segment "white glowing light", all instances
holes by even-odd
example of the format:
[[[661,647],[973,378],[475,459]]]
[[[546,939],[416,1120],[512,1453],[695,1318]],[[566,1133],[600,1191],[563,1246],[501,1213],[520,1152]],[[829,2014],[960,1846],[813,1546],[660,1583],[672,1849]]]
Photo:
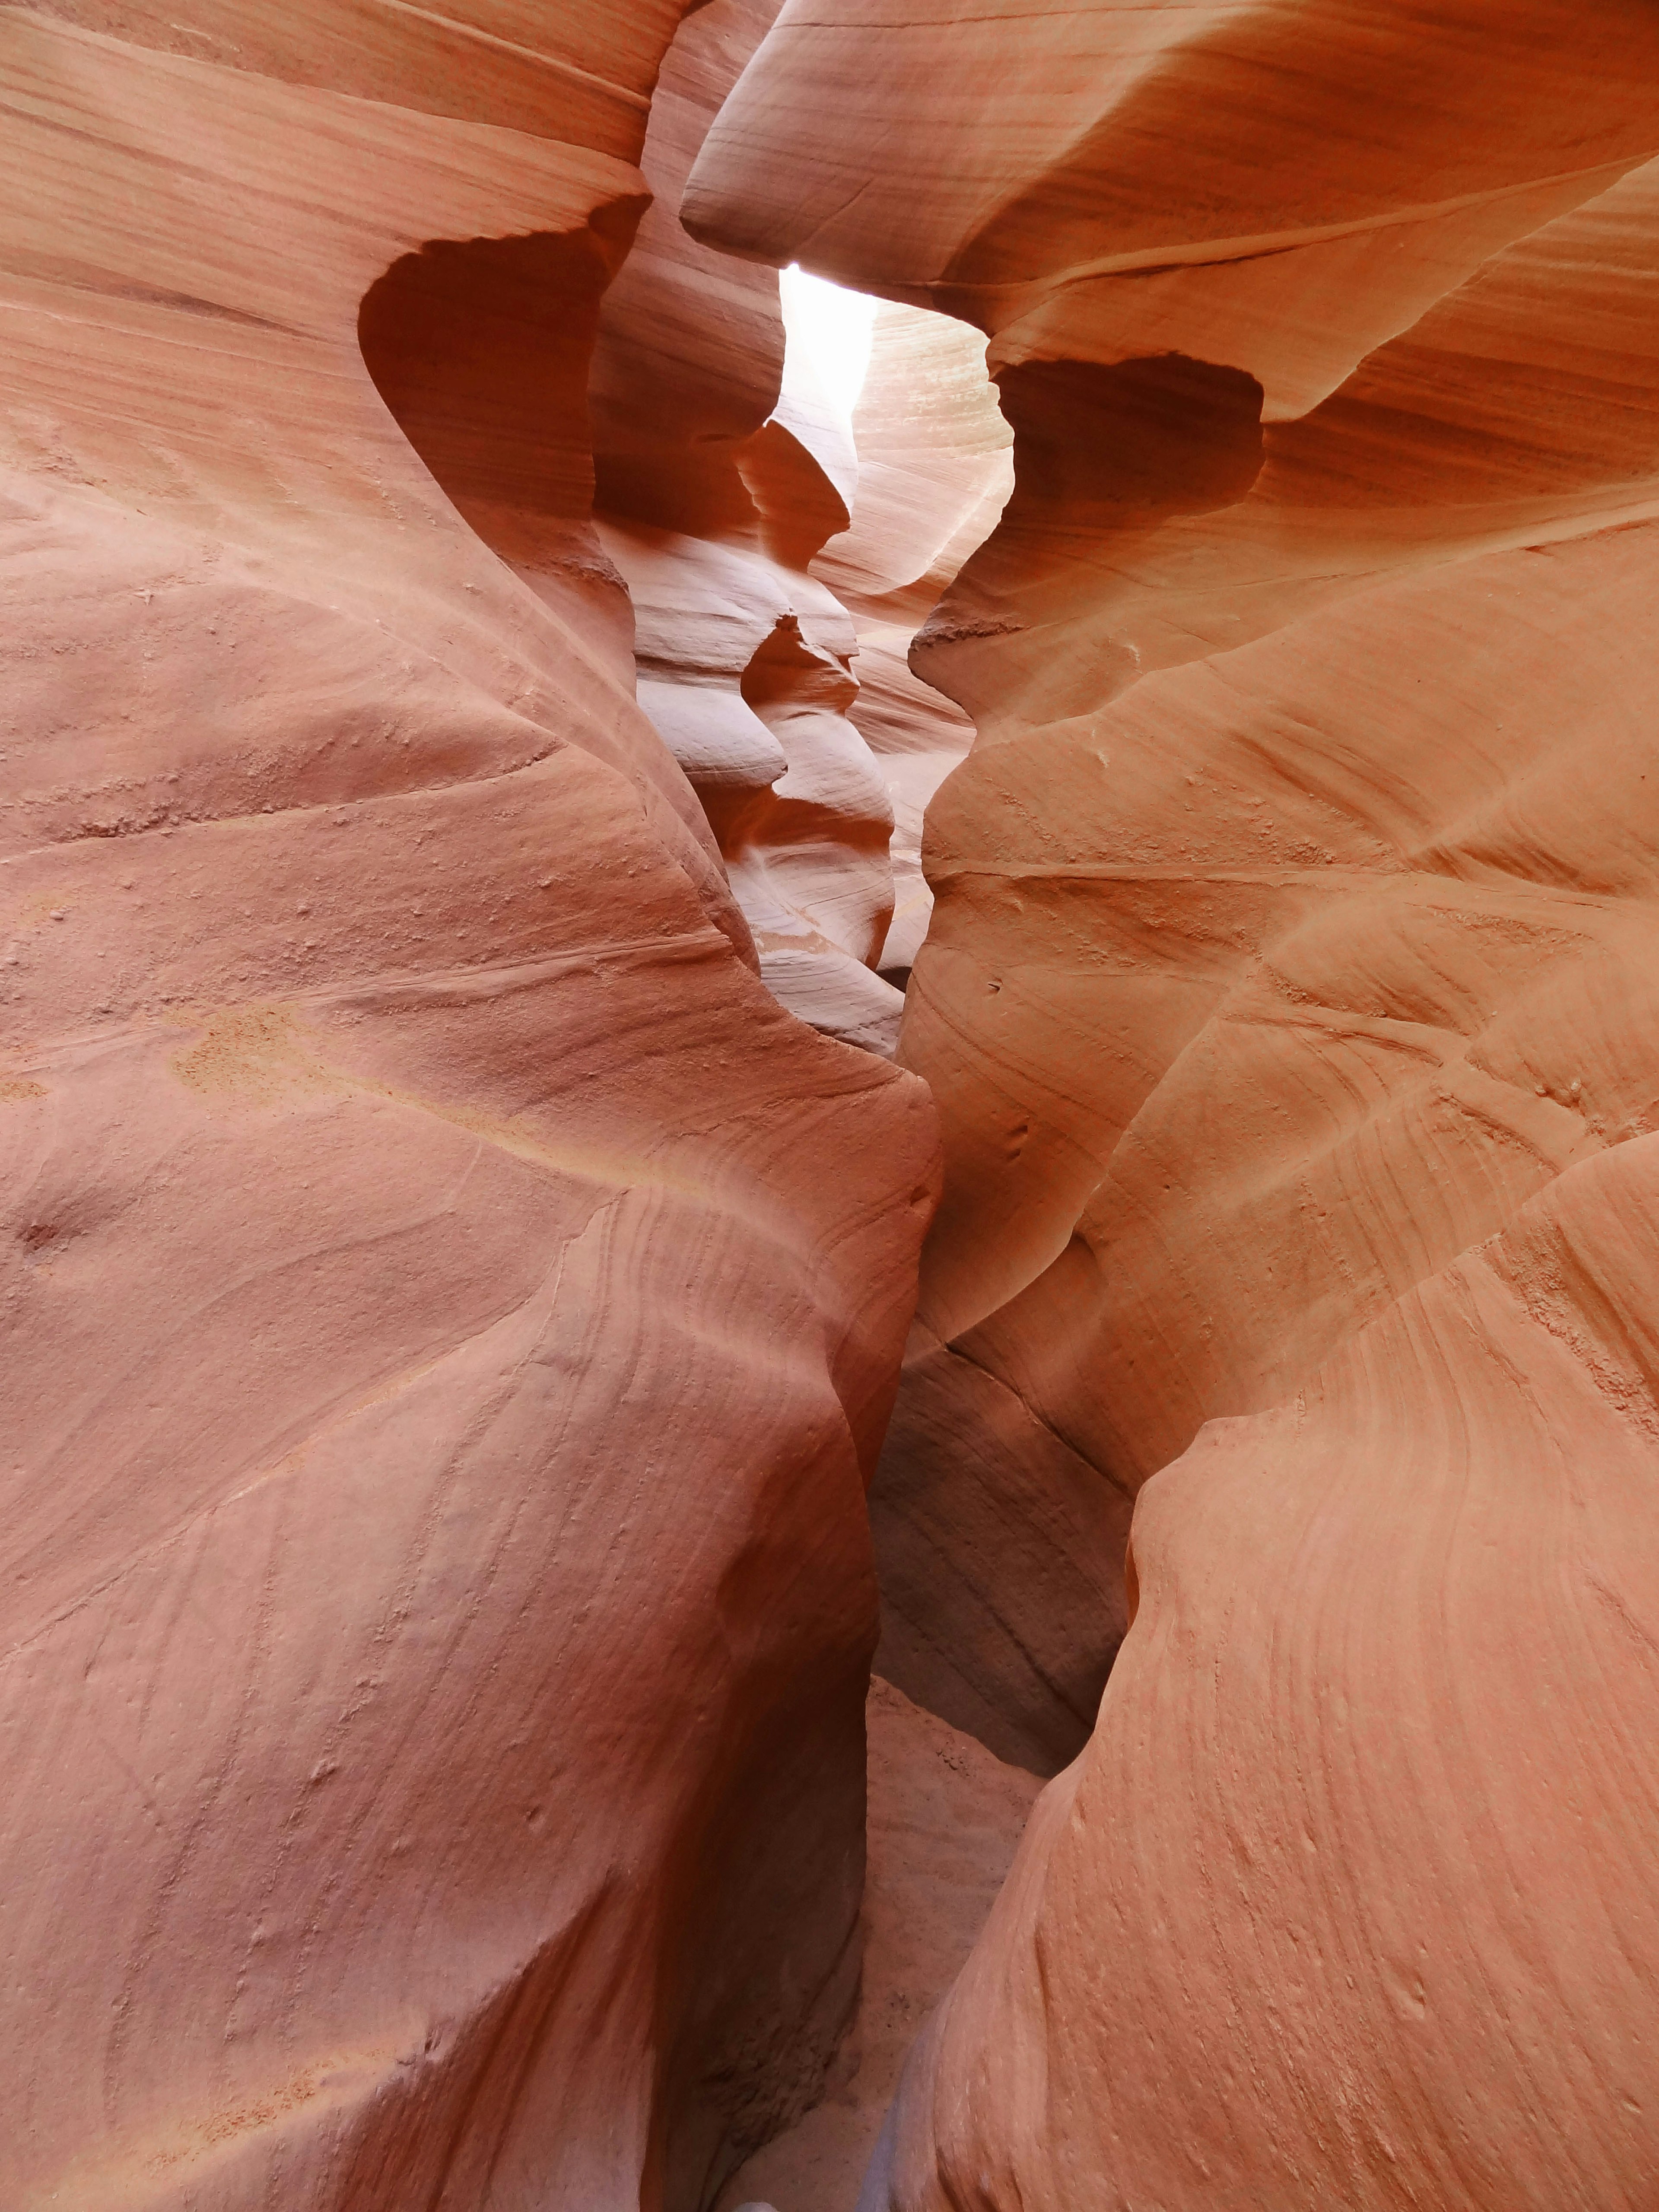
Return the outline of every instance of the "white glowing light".
[[[849,422],[868,368],[876,302],[874,297],[848,290],[792,264],[780,273],[780,292],[791,345],[799,344],[823,393],[844,422]]]

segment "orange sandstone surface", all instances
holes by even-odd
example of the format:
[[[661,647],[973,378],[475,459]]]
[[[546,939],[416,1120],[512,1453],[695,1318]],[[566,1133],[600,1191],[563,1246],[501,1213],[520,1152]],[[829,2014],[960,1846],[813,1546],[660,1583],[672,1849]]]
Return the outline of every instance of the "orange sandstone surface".
[[[363,0],[52,0],[0,9],[4,691],[0,704],[0,1124],[4,1201],[3,2093],[0,2202],[108,2208],[693,2207],[816,2094],[856,1995],[867,1674],[876,1607],[861,1486],[885,1424],[935,1173],[936,1125],[921,1083],[796,1023],[766,990],[702,806],[635,696],[630,605],[593,526],[586,382],[601,301],[648,203],[636,160],[678,5],[452,0],[443,11]]]
[[[0,1128],[3,1346],[0,2204],[106,2212],[1651,2212],[1659,2152],[1659,17],[1644,0],[14,0],[0,6]],[[816,383],[775,275],[791,261],[882,296],[851,421]]]
[[[1650,1870],[1659,1822],[1659,1060],[1650,1009],[1659,966],[1659,748],[1653,727],[1659,305],[1659,18],[1640,5],[1006,6],[789,0],[707,140],[685,200],[696,234],[978,324],[1014,435],[1015,489],[997,531],[927,617],[909,661],[975,719],[975,747],[930,806],[922,855],[936,904],[909,989],[899,1061],[927,1077],[945,1126],[946,1188],[872,1512],[886,1602],[881,1670],[1003,1757],[1054,1772],[991,1923],[915,2051],[864,2195],[866,2212],[1162,2206],[1167,2212],[1642,2211],[1659,2172],[1659,1914]]]

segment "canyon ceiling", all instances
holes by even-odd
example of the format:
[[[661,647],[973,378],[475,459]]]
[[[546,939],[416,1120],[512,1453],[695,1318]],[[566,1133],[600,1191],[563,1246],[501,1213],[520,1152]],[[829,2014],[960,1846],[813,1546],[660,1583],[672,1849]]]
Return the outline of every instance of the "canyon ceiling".
[[[2,2203],[106,2212],[1652,2212],[1659,2167],[1659,13],[1645,0],[13,0],[0,6],[0,1018]],[[779,295],[791,264],[880,300],[850,417]]]

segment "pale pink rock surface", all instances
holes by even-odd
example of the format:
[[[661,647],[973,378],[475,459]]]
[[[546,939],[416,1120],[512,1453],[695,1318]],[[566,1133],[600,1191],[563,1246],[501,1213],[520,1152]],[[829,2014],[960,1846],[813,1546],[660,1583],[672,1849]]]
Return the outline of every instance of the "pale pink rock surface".
[[[917,626],[994,527],[1012,485],[1012,438],[986,369],[982,333],[948,317],[882,301],[874,316],[868,368],[852,419],[859,473],[850,527],[827,543],[811,568],[854,611],[857,624],[859,694],[848,712],[878,760],[895,818],[890,848],[894,908],[878,959],[883,973],[905,981],[929,926],[933,899],[920,863],[925,808],[972,743],[973,722],[954,702],[911,673],[907,658]]]
[[[902,665],[917,621],[990,527],[1008,486],[1010,434],[991,394],[979,334],[934,314],[885,306],[878,316],[870,375],[849,425],[818,387],[799,331],[789,336],[775,275],[699,246],[678,222],[678,200],[710,121],[776,12],[775,0],[718,0],[687,21],[666,61],[641,160],[657,200],[642,222],[639,245],[605,299],[590,387],[596,429],[599,532],[631,592],[641,700],[702,800],[768,982],[790,1010],[824,1032],[890,1057],[896,1046],[906,977],[932,903],[919,868],[921,810],[967,745],[968,718]]]
[[[849,526],[829,540],[813,562],[813,572],[857,611],[872,599],[894,612],[895,599],[923,614],[991,531],[1012,487],[1012,436],[987,372],[983,332],[949,317],[882,301],[874,312],[868,364],[851,421],[859,473]]]
[[[637,155],[655,70],[680,11],[458,0],[449,8],[82,3],[0,11],[5,684],[0,895],[6,1479],[0,1911],[8,1996],[0,2201],[102,2208],[694,2207],[816,2091],[854,1994],[863,1798],[862,1707],[875,1613],[861,1488],[890,1400],[938,1139],[920,1084],[803,1029],[763,988],[702,807],[633,697],[627,599],[591,530],[584,391],[597,304],[645,205]]]
[[[846,711],[857,694],[855,628],[844,605],[807,568],[826,539],[847,528],[859,472],[850,434],[825,403],[797,343],[787,347],[776,276],[696,245],[677,219],[680,192],[708,125],[776,11],[776,0],[714,0],[686,21],[664,66],[641,159],[656,200],[643,219],[639,246],[605,298],[592,374],[600,536],[632,594],[640,700],[702,801],[769,986],[792,1011],[823,1031],[890,1058],[896,1045],[902,997],[875,972],[893,910],[892,804],[869,749]]]

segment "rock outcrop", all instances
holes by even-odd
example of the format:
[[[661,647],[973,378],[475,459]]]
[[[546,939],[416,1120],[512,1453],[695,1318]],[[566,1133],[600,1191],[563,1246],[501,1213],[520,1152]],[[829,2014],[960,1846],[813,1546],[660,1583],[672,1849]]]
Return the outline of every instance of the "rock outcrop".
[[[367,0],[50,0],[0,9],[0,296],[4,319],[0,1142],[6,1156],[3,1934],[9,2035],[0,2199],[106,2208],[693,2206],[814,2094],[854,1996],[872,1585],[861,1487],[890,1401],[938,1140],[921,1085],[793,1022],[766,991],[701,805],[635,699],[629,604],[592,526],[586,384],[600,302],[647,204],[638,157],[655,74],[681,8],[450,0],[442,12]]]
[[[885,0],[790,0],[708,141],[686,201],[698,234],[978,322],[1015,436],[1016,490],[1000,523],[919,635],[911,665],[975,716],[979,741],[929,810],[926,862],[938,905],[910,988],[900,1059],[928,1076],[946,1127],[947,1179],[899,1410],[873,1503],[889,1613],[882,1662],[900,1686],[1010,1758],[1058,1767],[994,1923],[913,2061],[871,2201],[896,2207],[1468,2208],[1641,2207],[1659,2161],[1650,2075],[1659,1938],[1645,1863],[1655,1821],[1659,1579],[1650,1498],[1659,1459],[1650,1157],[1659,1077],[1650,1029],[1659,759],[1648,724],[1659,505],[1653,395],[1659,19],[1643,8],[1437,6],[951,11],[949,31]]]
[[[0,1918],[9,2027],[0,2201],[106,2212],[701,2212],[741,2200],[798,2212],[1649,2212],[1659,2161],[1659,16],[1645,0],[1237,0],[1202,7],[881,0],[17,0],[1,7],[0,1127],[5,1499]],[[885,298],[850,427],[788,343],[775,269],[793,260]]]

